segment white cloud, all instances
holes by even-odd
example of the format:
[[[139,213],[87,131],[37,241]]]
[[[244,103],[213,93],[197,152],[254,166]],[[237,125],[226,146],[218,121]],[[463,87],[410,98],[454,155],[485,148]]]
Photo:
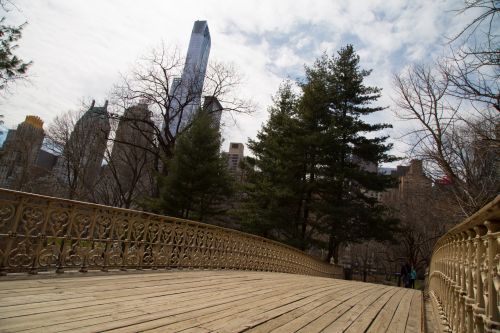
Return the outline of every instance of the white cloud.
[[[248,137],[253,137],[266,119],[271,96],[288,73],[301,71],[304,63],[311,64],[324,49],[331,54],[348,42],[353,42],[360,55],[362,67],[375,69],[367,82],[384,88],[383,105],[391,105],[391,75],[410,62],[425,61],[442,51],[445,34],[451,35],[464,22],[464,18],[455,16],[449,10],[461,7],[461,0],[437,1],[433,0],[405,1],[401,0],[337,1],[316,0],[312,1],[262,0],[247,1],[211,0],[202,1],[188,0],[175,2],[160,0],[139,1],[129,0],[38,0],[19,0],[15,3],[23,12],[12,11],[8,13],[9,22],[16,24],[28,21],[17,52],[23,59],[35,61],[30,71],[31,84],[17,86],[13,94],[0,102],[7,126],[13,127],[28,114],[38,114],[48,123],[56,115],[79,106],[82,97],[96,98],[101,104],[114,83],[118,81],[119,73],[127,71],[136,59],[162,40],[169,45],[178,45],[184,55],[194,20],[201,19],[208,20],[212,38],[211,58],[234,63],[246,79],[239,93],[257,102],[258,112],[253,116],[237,116],[239,125],[225,128],[226,141],[246,141]],[[280,44],[273,40],[272,36],[281,36],[286,40]],[[389,122],[392,116],[388,113],[377,118]]]

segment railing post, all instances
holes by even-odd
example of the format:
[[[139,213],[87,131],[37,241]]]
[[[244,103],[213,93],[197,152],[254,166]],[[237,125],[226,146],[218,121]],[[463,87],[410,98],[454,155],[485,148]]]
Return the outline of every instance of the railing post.
[[[452,329],[456,330],[458,322],[459,303],[458,296],[459,281],[457,281],[459,274],[458,269],[459,263],[459,235],[454,235],[452,238],[452,250],[451,271],[450,292],[452,301],[450,306],[450,318],[452,318],[450,325]]]
[[[12,249],[12,245],[17,238],[17,230],[21,217],[26,199],[20,198],[17,206],[13,202],[12,206],[14,209],[13,216],[13,220],[11,223],[11,229],[7,232],[6,243],[3,260],[0,263],[0,276],[3,276],[7,274],[7,269],[9,266],[9,259],[10,253]]]
[[[474,289],[474,281],[473,276],[475,248],[475,240],[474,242],[475,233],[473,229],[467,229],[467,250],[466,273],[466,293],[465,304],[466,310],[465,319],[465,323],[464,327],[466,332],[473,332],[473,307],[475,302]]]
[[[108,210],[104,211],[103,210],[103,215],[106,214],[109,219],[109,229],[105,229],[105,233],[103,236],[107,237],[104,239],[105,245],[103,255],[103,263],[101,269],[102,272],[108,272],[110,251],[112,247],[113,238],[112,240],[112,238],[114,230],[115,220],[113,216],[109,216],[110,214]]]
[[[91,252],[94,245],[94,230],[97,218],[97,213],[96,209],[92,209],[92,219],[90,223],[89,227],[87,231],[87,238],[88,242],[86,247],[87,247],[84,253],[84,257],[82,263],[82,265],[79,271],[82,273],[84,273],[88,272],[88,265],[89,255]]]
[[[458,291],[459,306],[458,315],[458,331],[463,332],[465,327],[465,323],[466,311],[465,307],[466,289],[465,280],[466,282],[466,275],[465,271],[467,263],[467,248],[466,244],[467,238],[467,232],[463,232],[459,234],[460,241],[459,252],[459,259],[458,263],[459,267],[459,278]]]
[[[480,225],[474,227],[476,234],[475,242],[476,242],[475,272],[475,281],[476,287],[475,302],[475,306],[473,310],[474,314],[474,331],[480,333],[484,333],[484,328],[483,315],[485,314],[484,293],[485,292],[481,276],[481,264],[485,258],[485,254],[484,243],[482,238],[486,233],[486,228]]]
[[[122,257],[122,261],[120,269],[122,271],[126,271],[127,269],[127,263],[129,247],[131,242],[131,234],[133,226],[133,224],[136,220],[136,216],[130,216],[129,214],[128,218],[128,222],[127,233],[125,236],[125,240],[124,238],[123,243],[122,249],[123,249]]]
[[[488,231],[486,236],[488,244],[487,253],[487,278],[486,280],[487,286],[483,286],[488,290],[488,303],[486,306],[486,326],[489,332],[493,331],[493,329],[500,329],[500,316],[498,308],[498,291],[495,287],[495,278],[498,282],[499,277],[497,264],[500,256],[498,246],[498,239],[499,235],[497,233],[500,229],[500,223],[497,221],[485,221],[484,225],[485,225]]]
[[[71,205],[70,213],[68,215],[68,222],[66,226],[61,235],[61,243],[59,247],[59,255],[57,261],[56,273],[60,274],[64,273],[65,261],[65,254],[66,241],[70,241],[70,246],[72,245],[71,234],[71,229],[76,213],[75,214],[76,209],[75,205]]]
[[[48,221],[49,220],[51,211],[50,202],[49,202],[45,211],[44,212],[44,221],[41,227],[41,229],[36,237],[35,249],[33,257],[32,265],[28,273],[34,275],[38,274],[39,262],[40,254],[43,244],[43,243],[46,239],[46,229]]]

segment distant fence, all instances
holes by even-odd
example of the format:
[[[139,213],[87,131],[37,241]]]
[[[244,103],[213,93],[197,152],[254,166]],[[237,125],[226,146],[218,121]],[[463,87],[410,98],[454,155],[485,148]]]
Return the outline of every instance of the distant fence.
[[[0,189],[0,275],[18,272],[28,272],[34,274],[40,271],[55,270],[59,272],[69,269],[84,272],[88,270],[129,269],[197,268],[251,270],[293,273],[328,277],[341,276],[341,268],[318,260],[294,248],[261,237],[210,225],[137,211]]]
[[[441,316],[445,329],[452,332],[499,332],[500,328],[499,300],[500,276],[500,195],[494,200],[472,216],[452,229],[438,240],[433,252],[429,273],[429,285],[428,290],[436,310]]]

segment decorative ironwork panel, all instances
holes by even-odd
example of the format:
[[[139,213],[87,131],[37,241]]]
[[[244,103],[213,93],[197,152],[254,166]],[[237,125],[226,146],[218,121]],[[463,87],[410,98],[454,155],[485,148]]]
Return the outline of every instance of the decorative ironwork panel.
[[[237,231],[196,222],[141,212],[8,190],[0,189],[0,274],[19,272],[28,272],[35,274],[40,271],[55,270],[62,273],[65,269],[77,269],[83,272],[88,270],[131,269],[199,268],[256,270],[304,274],[329,277],[340,276],[342,271],[340,267],[321,262],[298,250],[274,241]]]

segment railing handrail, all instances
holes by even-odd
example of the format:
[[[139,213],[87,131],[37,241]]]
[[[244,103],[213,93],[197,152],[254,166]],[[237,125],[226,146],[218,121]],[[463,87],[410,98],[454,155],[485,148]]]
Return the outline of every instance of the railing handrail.
[[[147,212],[129,209],[107,206],[99,204],[60,198],[22,192],[0,188],[0,208],[2,208],[7,199],[4,197],[14,197],[25,198],[23,200],[42,201],[48,212],[50,212],[50,207],[51,203],[57,203],[60,205],[66,205],[69,207],[78,207],[73,209],[79,209],[83,212],[92,211],[94,216],[98,216],[99,212],[103,213],[107,212],[113,216],[117,217],[121,214],[122,219],[124,215],[130,215],[140,219],[140,223],[148,223],[152,225],[157,222],[156,227],[166,228],[166,225],[160,225],[160,223],[176,225],[181,225],[185,228],[190,228],[199,232],[200,230],[213,232],[215,234],[222,234],[230,235],[243,240],[253,242],[257,245],[262,246],[266,245],[268,247],[267,251],[275,251],[270,247],[278,247],[283,253],[288,253],[288,255],[294,255],[302,258],[308,262],[307,266],[322,267],[321,271],[332,271],[336,268],[338,275],[340,272],[338,267],[331,265],[311,256],[304,252],[285,244],[258,236],[231,229],[190,220],[171,217]],[[142,239],[139,242],[137,239],[131,240],[130,233],[126,235],[124,234],[118,239],[106,239],[96,238],[92,235],[85,238],[75,238],[70,235],[60,236],[50,236],[51,239],[56,238],[63,243],[60,253],[56,254],[60,257],[63,256],[62,253],[64,245],[64,238],[72,238],[71,245],[73,247],[73,241],[83,241],[92,242],[92,249],[94,249],[94,243],[100,243],[101,247],[106,242],[106,251],[108,251],[108,243],[114,243],[111,245],[116,245],[119,243],[122,248],[121,250],[124,251],[125,244],[136,243],[146,243],[148,242]],[[0,257],[0,269],[7,270],[9,254],[12,253],[12,244],[7,249],[9,253],[4,253],[3,258]],[[155,243],[150,241],[148,246],[163,246],[178,247],[181,245],[171,244]],[[40,243],[41,241],[36,239],[41,235],[33,236],[25,236],[37,242],[38,249],[41,247]],[[280,267],[287,263],[283,257],[283,262],[279,262],[280,259],[276,259],[276,262],[273,267]],[[0,240],[5,239],[8,235],[0,229]],[[68,215],[67,219],[69,220],[68,225],[76,224],[78,222],[72,222],[72,217]],[[271,263],[267,263],[260,266],[269,268],[273,265]],[[247,256],[253,256],[259,260],[259,255],[246,253]],[[135,221],[129,224],[127,228],[133,228]],[[232,254],[242,255],[242,251],[237,251]],[[44,222],[44,230],[46,230],[48,222]],[[2,247],[0,243],[0,255],[2,255]],[[294,270],[290,269],[292,271],[302,270],[294,267]],[[144,231],[143,237],[146,237],[146,231]],[[201,246],[200,249],[206,250],[206,248]],[[112,231],[109,231],[109,235],[111,236]],[[55,247],[55,240],[52,246]],[[69,210],[65,212],[69,215]],[[12,233],[8,236],[12,238]],[[15,269],[11,268],[11,270],[16,271]],[[46,219],[50,219],[47,215]],[[122,256],[126,256],[124,252]],[[0,227],[3,225],[0,222]],[[92,233],[95,231],[92,228]],[[154,239],[160,239],[160,237]]]
[[[109,206],[101,204],[82,201],[37,194],[2,188],[0,186],[0,192],[9,192],[15,194],[26,194],[42,198],[61,201],[69,203],[77,203],[84,206],[108,209],[130,213],[131,212],[161,218],[166,218],[173,221],[188,223],[230,232],[242,235],[283,247],[285,247],[291,250],[309,257],[318,262],[324,264],[325,262],[316,258],[305,252],[286,244],[260,236],[248,233],[238,230],[206,223],[164,215],[143,211],[118,207]]]
[[[452,228],[437,241],[433,249],[429,270],[429,280],[427,288],[435,313],[439,313],[442,321],[440,327],[449,332],[489,332],[500,330],[500,313],[499,309],[500,275],[500,194],[489,203],[459,224]]]
[[[460,233],[472,228],[477,225],[481,224],[485,221],[494,217],[498,215],[498,210],[500,207],[500,195],[497,195],[494,199],[484,206],[479,210],[470,216],[460,223],[456,225],[450,229],[442,236],[438,239],[434,247],[434,249],[438,248],[442,242],[452,235]]]

